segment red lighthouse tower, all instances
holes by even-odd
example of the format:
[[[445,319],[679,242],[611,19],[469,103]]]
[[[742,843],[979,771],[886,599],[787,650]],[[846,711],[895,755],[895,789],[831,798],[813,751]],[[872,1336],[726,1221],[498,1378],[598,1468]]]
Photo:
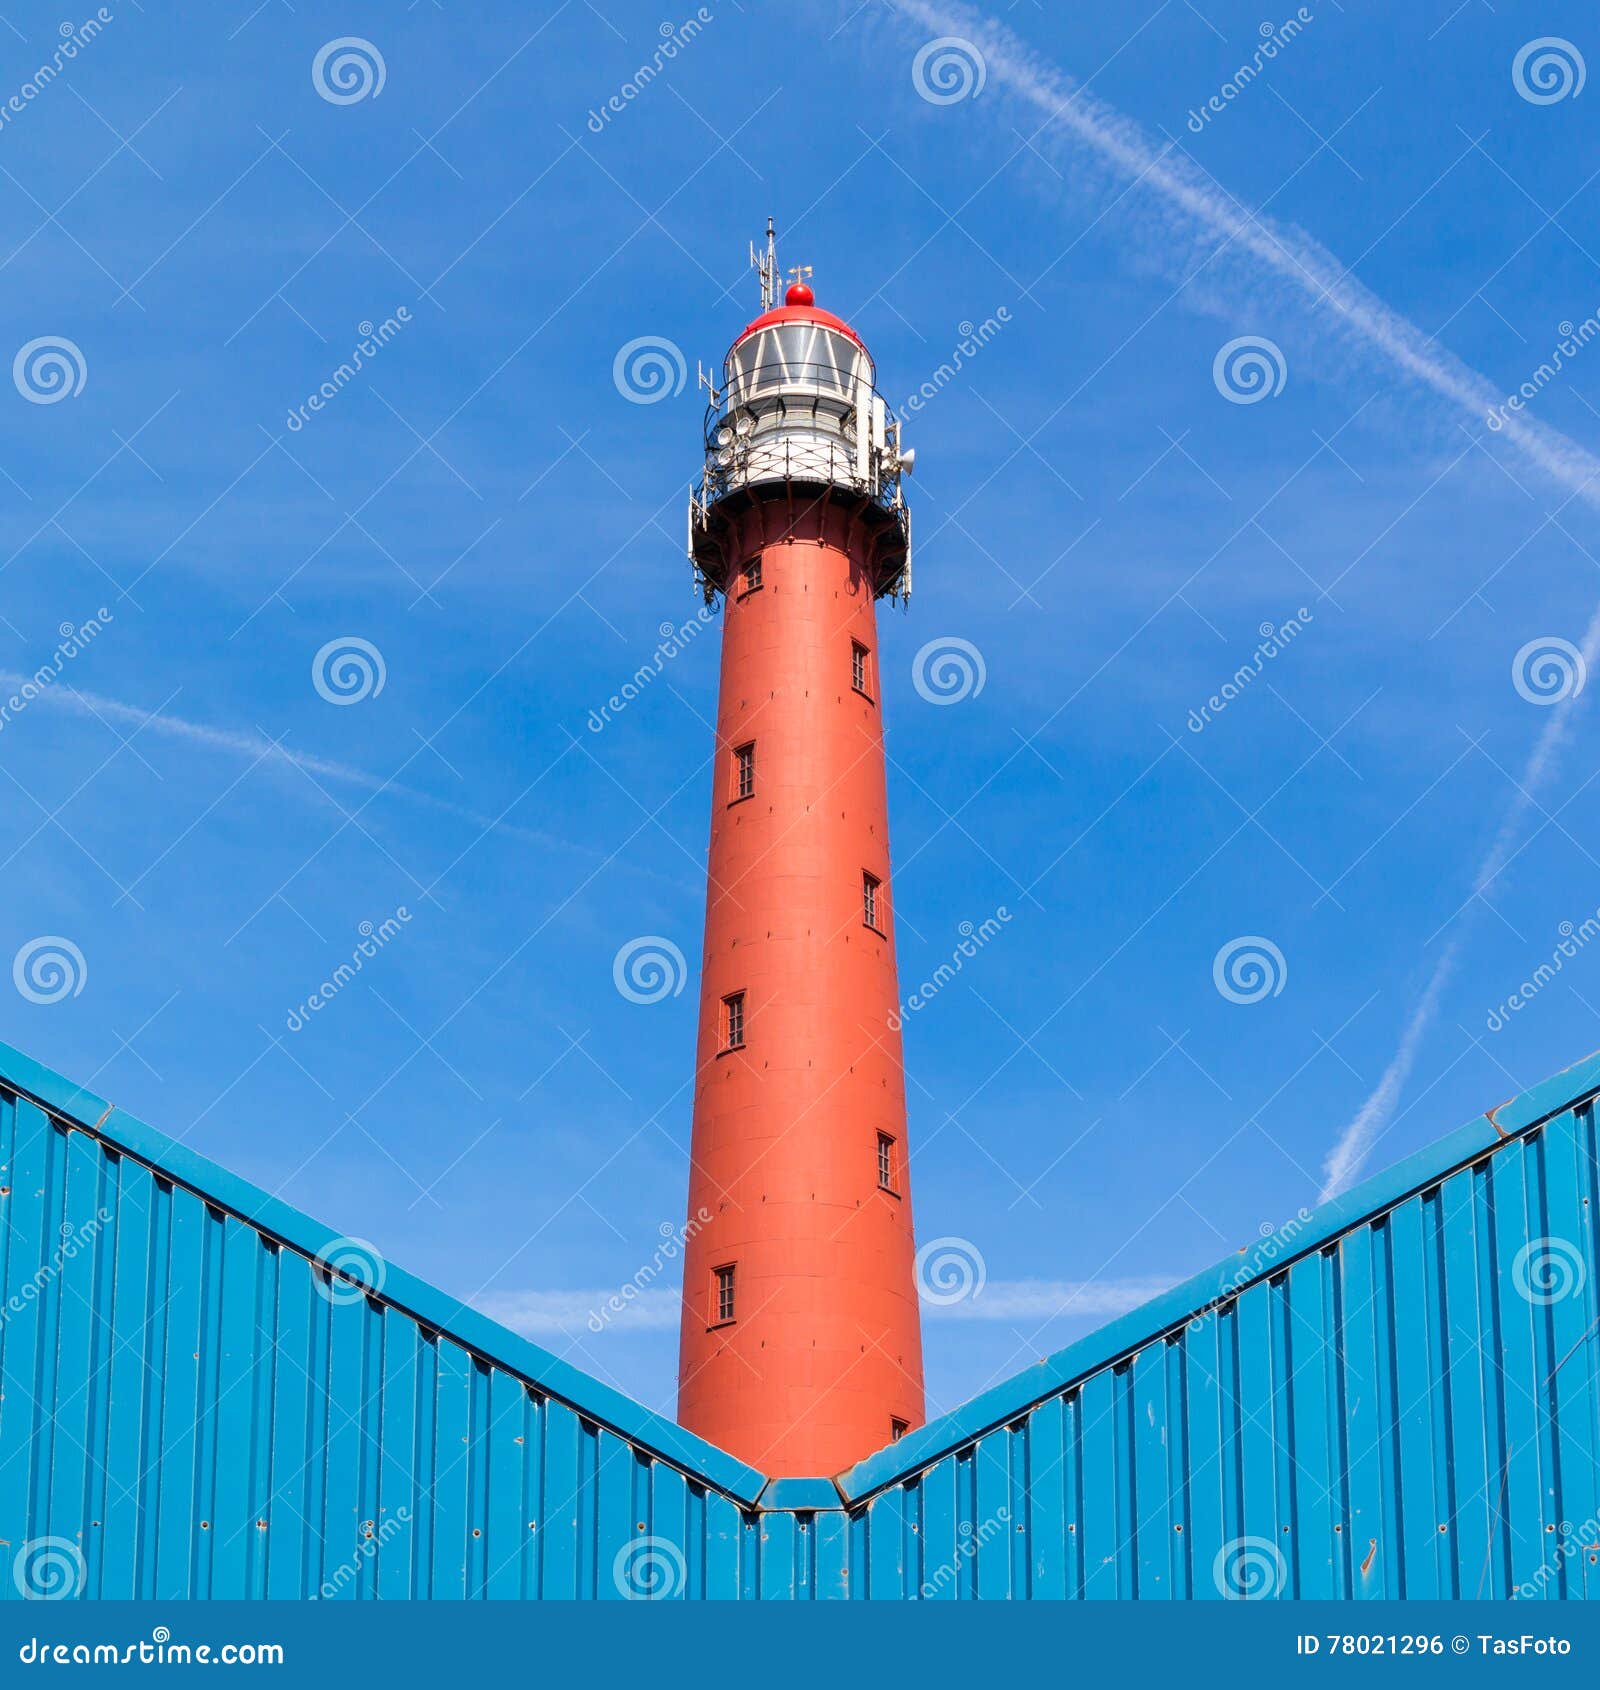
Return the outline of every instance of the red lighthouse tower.
[[[688,548],[707,599],[723,595],[724,620],[694,1109],[678,1413],[685,1426],[774,1476],[832,1475],[923,1422],[923,1390],[899,1020],[875,605],[910,592],[909,518],[899,481],[910,468],[863,342],[844,321],[817,306],[800,273],[774,310],[777,264],[770,223],[761,269],[763,313],[734,341],[708,410],[705,469],[691,500]]]

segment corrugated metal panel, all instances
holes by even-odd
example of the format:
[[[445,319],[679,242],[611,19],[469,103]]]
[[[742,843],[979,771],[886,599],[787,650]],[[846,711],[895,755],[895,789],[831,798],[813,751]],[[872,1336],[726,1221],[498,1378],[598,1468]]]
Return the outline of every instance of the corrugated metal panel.
[[[859,1566],[871,1597],[1484,1597],[1600,1595],[1600,1326],[1593,1217],[1599,1190],[1593,1108],[1588,1104],[1561,1114],[1264,1276],[870,1496],[858,1529]]]
[[[433,1290],[392,1270],[376,1296],[327,1272],[328,1231],[1,1047],[0,1147],[0,1533],[13,1559],[3,1596],[56,1586],[102,1597],[710,1597],[838,1599],[1583,1596],[1600,1590],[1600,1268],[1592,1220],[1600,1188],[1592,1102],[1600,1061],[1558,1078],[1318,1213],[1282,1250],[1225,1263],[839,1477],[772,1483]]]

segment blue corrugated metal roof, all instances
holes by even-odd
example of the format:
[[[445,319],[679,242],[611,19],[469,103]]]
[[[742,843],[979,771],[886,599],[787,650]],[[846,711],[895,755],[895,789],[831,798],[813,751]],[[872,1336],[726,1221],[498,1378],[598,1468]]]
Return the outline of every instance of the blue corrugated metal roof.
[[[1294,1258],[1311,1253],[1375,1213],[1388,1208],[1502,1144],[1517,1133],[1600,1091],[1599,1051],[1320,1206],[1293,1238],[1292,1247],[1261,1263],[1247,1279],[1239,1279],[1239,1259],[1230,1257],[1176,1286],[862,1462],[838,1479],[845,1499],[858,1499],[927,1463],[930,1458],[1011,1417],[1075,1379],[1088,1374],[1167,1329],[1184,1324],[1198,1311],[1283,1268]]]
[[[1584,1594],[1600,1587],[1600,1348],[1593,1215],[1600,1189],[1593,1109],[1600,1059],[1592,1057],[1317,1211],[1308,1222],[1186,1283],[837,1477],[772,1481],[398,1269],[367,1295],[319,1267],[341,1237],[3,1045],[0,1052],[0,1538],[14,1547],[14,1586],[27,1593],[36,1564],[90,1595],[778,1596],[834,1597]],[[1529,1282],[1529,1253],[1542,1247],[1568,1279],[1556,1296]]]

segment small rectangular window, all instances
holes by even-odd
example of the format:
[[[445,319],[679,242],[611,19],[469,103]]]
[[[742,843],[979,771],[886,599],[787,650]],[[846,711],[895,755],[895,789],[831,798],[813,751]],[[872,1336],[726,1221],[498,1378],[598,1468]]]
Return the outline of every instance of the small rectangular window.
[[[754,790],[755,745],[753,741],[735,749],[734,784],[734,799],[743,799],[752,797]]]
[[[891,1419],[891,1441],[899,1441],[905,1436],[909,1429],[908,1422],[898,1419]]]
[[[869,693],[869,655],[868,648],[858,642],[852,641],[852,685],[854,689],[865,695]]]
[[[865,924],[869,927],[881,931],[879,894],[881,883],[876,876],[863,872],[863,912]]]
[[[741,593],[747,593],[762,587],[762,559],[759,554],[746,561],[741,571]]]
[[[895,1141],[891,1135],[880,1133],[877,1138],[878,1182],[881,1189],[892,1192],[896,1190],[894,1156]]]
[[[745,1044],[745,993],[741,991],[723,998],[723,1048],[729,1050],[740,1048]]]
[[[724,1324],[735,1320],[735,1264],[725,1264],[714,1269],[714,1324]]]

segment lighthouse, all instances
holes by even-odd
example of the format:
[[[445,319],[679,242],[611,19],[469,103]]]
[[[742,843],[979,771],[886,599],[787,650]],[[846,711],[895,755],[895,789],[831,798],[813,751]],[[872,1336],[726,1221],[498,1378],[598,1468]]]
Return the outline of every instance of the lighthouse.
[[[735,340],[709,393],[703,470],[691,492],[687,546],[701,591],[723,605],[723,626],[695,1081],[678,1401],[681,1424],[773,1476],[834,1475],[922,1423],[924,1401],[895,951],[895,902],[889,848],[877,601],[910,596],[910,518],[900,483],[912,466],[862,340],[844,320],[817,305],[803,266],[777,305],[778,263],[770,221],[765,251],[750,254],[761,279],[762,311]]]

